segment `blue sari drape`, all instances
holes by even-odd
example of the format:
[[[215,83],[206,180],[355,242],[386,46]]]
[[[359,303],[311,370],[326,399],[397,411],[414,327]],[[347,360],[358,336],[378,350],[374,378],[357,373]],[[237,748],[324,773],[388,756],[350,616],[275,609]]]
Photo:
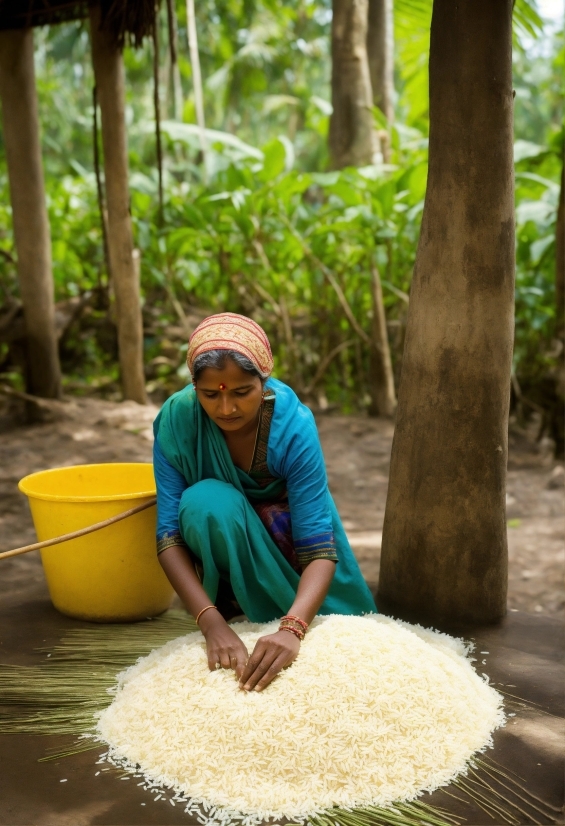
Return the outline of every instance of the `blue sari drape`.
[[[267,462],[272,479],[266,486],[234,465],[221,432],[203,410],[192,386],[176,393],[165,403],[155,422],[156,449],[186,482],[186,488],[180,495],[178,507],[178,529],[185,543],[202,562],[204,588],[213,602],[216,598],[220,579],[229,581],[239,605],[251,621],[266,622],[287,613],[294,600],[300,577],[285,557],[253,507],[277,499],[286,487],[292,525],[292,535],[298,558],[304,564],[317,557],[337,558],[335,576],[319,613],[361,614],[376,611],[374,601],[358,567],[328,488],[322,453],[313,416],[289,387],[270,378],[265,387],[276,395],[268,439]],[[166,480],[155,461],[158,506],[170,507]]]

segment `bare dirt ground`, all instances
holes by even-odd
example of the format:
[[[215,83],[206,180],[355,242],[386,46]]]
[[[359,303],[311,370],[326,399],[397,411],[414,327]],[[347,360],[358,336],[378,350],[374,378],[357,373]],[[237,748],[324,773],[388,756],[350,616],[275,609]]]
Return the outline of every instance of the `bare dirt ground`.
[[[151,461],[151,422],[156,413],[156,407],[142,407],[131,402],[121,404],[89,398],[77,398],[58,405],[46,423],[20,426],[13,408],[0,419],[0,552],[35,542],[35,535],[26,499],[17,489],[18,480],[32,472],[54,467],[87,463],[133,461]],[[511,430],[507,501],[509,530],[509,608],[562,618],[565,605],[564,573],[565,560],[564,465],[553,461],[548,443],[538,444],[531,434],[513,426]],[[354,550],[367,581],[375,588],[378,578],[381,536],[385,506],[393,428],[391,422],[355,416],[324,415],[317,419],[327,464],[330,486]],[[46,593],[39,554],[33,553],[0,562],[0,591],[3,599],[14,600],[33,583],[38,593]]]

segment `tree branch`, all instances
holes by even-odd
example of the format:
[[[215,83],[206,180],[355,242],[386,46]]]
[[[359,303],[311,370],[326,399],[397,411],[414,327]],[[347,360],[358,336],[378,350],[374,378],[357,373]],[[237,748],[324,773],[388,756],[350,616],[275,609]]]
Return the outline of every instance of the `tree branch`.
[[[335,276],[332,272],[313,252],[305,240],[282,213],[281,218],[284,223],[301,245],[306,255],[322,272],[334,290],[343,309],[345,314],[354,330],[365,343],[370,345],[371,341],[370,337],[362,328],[355,317],[344,293]]]

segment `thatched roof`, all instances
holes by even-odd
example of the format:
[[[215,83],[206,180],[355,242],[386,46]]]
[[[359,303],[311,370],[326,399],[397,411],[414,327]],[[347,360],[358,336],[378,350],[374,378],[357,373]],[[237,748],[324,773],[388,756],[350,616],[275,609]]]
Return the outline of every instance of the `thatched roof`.
[[[89,0],[0,0],[0,30],[24,28],[56,24],[88,17]],[[102,15],[103,27],[113,32],[118,42],[122,43],[127,39],[138,45],[144,37],[150,34],[154,25],[156,0],[100,0]]]

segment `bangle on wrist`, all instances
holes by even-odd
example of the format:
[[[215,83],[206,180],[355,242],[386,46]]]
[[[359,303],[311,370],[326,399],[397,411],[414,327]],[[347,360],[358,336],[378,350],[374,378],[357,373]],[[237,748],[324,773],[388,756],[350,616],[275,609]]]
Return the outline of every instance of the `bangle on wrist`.
[[[302,641],[308,628],[308,624],[300,618],[293,615],[287,615],[282,618],[279,626],[279,630],[283,630],[292,633],[301,641]]]
[[[198,625],[199,621],[199,620],[203,613],[212,608],[216,609],[217,610],[215,605],[211,604],[209,605],[204,607],[197,615],[195,619],[195,620]]]
[[[304,640],[304,634],[299,631],[298,629],[288,626],[282,626],[282,624],[279,628],[280,631],[286,631],[294,635],[298,638],[300,642]]]
[[[297,624],[304,630],[305,634],[309,626],[304,620],[299,617],[295,615],[285,615],[281,621],[293,621],[293,623]]]

